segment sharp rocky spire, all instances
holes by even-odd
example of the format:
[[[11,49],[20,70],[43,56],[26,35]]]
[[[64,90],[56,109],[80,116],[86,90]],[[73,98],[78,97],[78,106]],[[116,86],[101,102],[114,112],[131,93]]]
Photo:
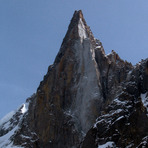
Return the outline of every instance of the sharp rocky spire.
[[[131,64],[122,60],[113,50],[110,55],[105,55],[103,47],[100,41],[95,39],[83,16],[82,12],[80,9],[79,11],[75,11],[59,52],[55,60],[54,64],[50,66],[46,75],[34,95],[27,99],[26,103],[22,106],[13,114],[12,113],[1,121],[0,122],[0,147],[4,148],[14,146],[40,148],[80,148],[96,148],[109,143],[115,147],[131,147],[131,145],[139,148],[143,146],[148,147],[146,144],[148,129],[147,107],[148,93],[148,60],[146,60],[134,68]]]

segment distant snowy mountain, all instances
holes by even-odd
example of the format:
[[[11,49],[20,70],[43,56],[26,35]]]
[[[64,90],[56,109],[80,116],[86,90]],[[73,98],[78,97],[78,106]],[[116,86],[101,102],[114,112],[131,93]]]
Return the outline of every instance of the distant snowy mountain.
[[[62,44],[59,52],[55,59],[53,65],[49,66],[47,74],[45,75],[38,88],[36,93],[26,100],[25,104],[21,105],[21,107],[5,116],[0,122],[0,148],[60,148],[143,148],[148,148],[148,65],[148,59],[142,61],[135,66],[121,59],[118,54],[114,51],[107,55],[106,55],[102,44],[99,40],[95,39],[89,27],[88,27],[81,11],[75,11],[67,32]]]

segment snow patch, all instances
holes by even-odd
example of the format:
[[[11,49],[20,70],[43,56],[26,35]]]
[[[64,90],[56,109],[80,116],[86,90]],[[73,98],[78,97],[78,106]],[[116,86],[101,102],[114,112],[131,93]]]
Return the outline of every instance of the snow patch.
[[[20,146],[18,147],[13,145],[12,140],[11,142],[11,137],[15,135],[15,134],[19,128],[19,123],[21,122],[24,115],[28,110],[29,104],[29,102],[27,102],[25,103],[15,111],[13,111],[9,113],[3,118],[0,121],[0,127],[5,130],[9,129],[7,130],[9,130],[8,133],[0,137],[0,148],[21,148]],[[18,123],[15,124],[11,123],[11,119],[15,119],[15,115],[14,117],[15,113],[17,116],[17,113],[19,113],[18,116],[19,119]]]
[[[135,145],[132,143],[127,146],[124,148],[131,148]]]
[[[98,123],[100,123],[104,121],[104,119],[102,119],[98,121],[94,124],[93,128],[96,128]]]
[[[18,147],[12,145],[11,140],[10,141],[11,135],[12,137],[17,129],[18,131],[18,126],[17,126],[14,128],[5,135],[1,137],[0,138],[0,148],[13,148],[11,147],[16,148]],[[20,146],[20,148],[21,148],[21,147]]]
[[[100,46],[95,47],[100,49],[102,47]]]
[[[127,103],[127,101],[121,101],[117,98],[112,102],[116,102],[118,106],[119,105],[126,105]]]
[[[141,147],[144,148],[146,147],[148,143],[147,144],[148,138],[148,136],[147,136],[143,138],[141,142],[138,146],[139,147],[143,146]]]
[[[147,110],[148,113],[148,97],[146,92],[145,94],[141,94],[141,100],[143,104],[143,105]]]
[[[11,123],[9,122],[11,121],[9,121],[5,123],[3,127],[5,130],[9,128]]]
[[[16,112],[17,111],[12,111],[9,113],[0,120],[0,126],[5,123],[9,121],[13,116]]]
[[[26,113],[28,110],[29,103],[25,103],[24,105],[23,103],[23,106],[21,110],[22,114]]]
[[[109,112],[110,116],[113,116],[114,114],[118,114],[124,110],[121,109],[116,109],[118,110],[113,111],[115,110]]]
[[[81,44],[83,40],[83,39],[87,38],[86,31],[85,30],[85,26],[81,18],[80,18],[78,26],[78,32],[81,39]]]
[[[125,117],[123,116],[121,116],[115,120],[112,124],[116,123],[118,121],[123,118]]]
[[[115,146],[114,142],[110,142],[112,141],[108,142],[102,145],[99,145],[98,148],[111,148],[115,147]]]

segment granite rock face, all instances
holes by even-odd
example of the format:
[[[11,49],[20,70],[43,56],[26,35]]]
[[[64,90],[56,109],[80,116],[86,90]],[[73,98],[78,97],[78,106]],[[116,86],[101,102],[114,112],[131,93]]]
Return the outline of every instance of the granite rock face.
[[[106,55],[102,44],[99,40],[95,39],[89,27],[88,27],[81,11],[75,11],[67,32],[57,56],[54,61],[53,65],[49,66],[48,71],[41,82],[35,94],[27,99],[26,103],[21,106],[18,110],[8,115],[0,121],[0,147],[13,147],[38,148],[86,148],[111,147],[126,148],[147,147],[148,143],[148,112],[148,59],[144,60],[135,66],[121,59],[118,54],[114,51],[107,55]]]
[[[123,83],[122,90],[120,93],[116,94],[116,96],[111,102],[108,106],[105,107],[101,115],[97,118],[96,122],[92,128],[88,131],[84,139],[82,146],[82,148],[87,148],[91,147],[94,148],[98,148],[99,145],[107,145],[108,141],[112,143],[112,146],[109,147],[130,148],[147,148],[148,146],[148,113],[147,115],[148,107],[148,93],[147,80],[148,76],[147,71],[147,66],[148,60],[143,60],[143,61],[135,66],[129,73],[126,81]],[[93,145],[89,144],[93,143]]]

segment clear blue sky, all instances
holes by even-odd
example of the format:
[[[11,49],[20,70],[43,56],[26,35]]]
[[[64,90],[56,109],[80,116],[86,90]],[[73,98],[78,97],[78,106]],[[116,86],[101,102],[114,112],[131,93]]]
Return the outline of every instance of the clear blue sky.
[[[95,37],[101,40],[107,54],[113,49],[120,55],[120,57],[134,64],[143,59],[148,57],[148,0],[73,0],[75,1],[69,0],[0,0],[0,118],[10,111],[15,109],[25,101],[27,97],[31,96],[36,90],[40,82],[47,71],[48,66],[53,63],[55,57],[59,49],[66,32],[72,16],[75,10],[82,10],[87,23],[90,27]]]

